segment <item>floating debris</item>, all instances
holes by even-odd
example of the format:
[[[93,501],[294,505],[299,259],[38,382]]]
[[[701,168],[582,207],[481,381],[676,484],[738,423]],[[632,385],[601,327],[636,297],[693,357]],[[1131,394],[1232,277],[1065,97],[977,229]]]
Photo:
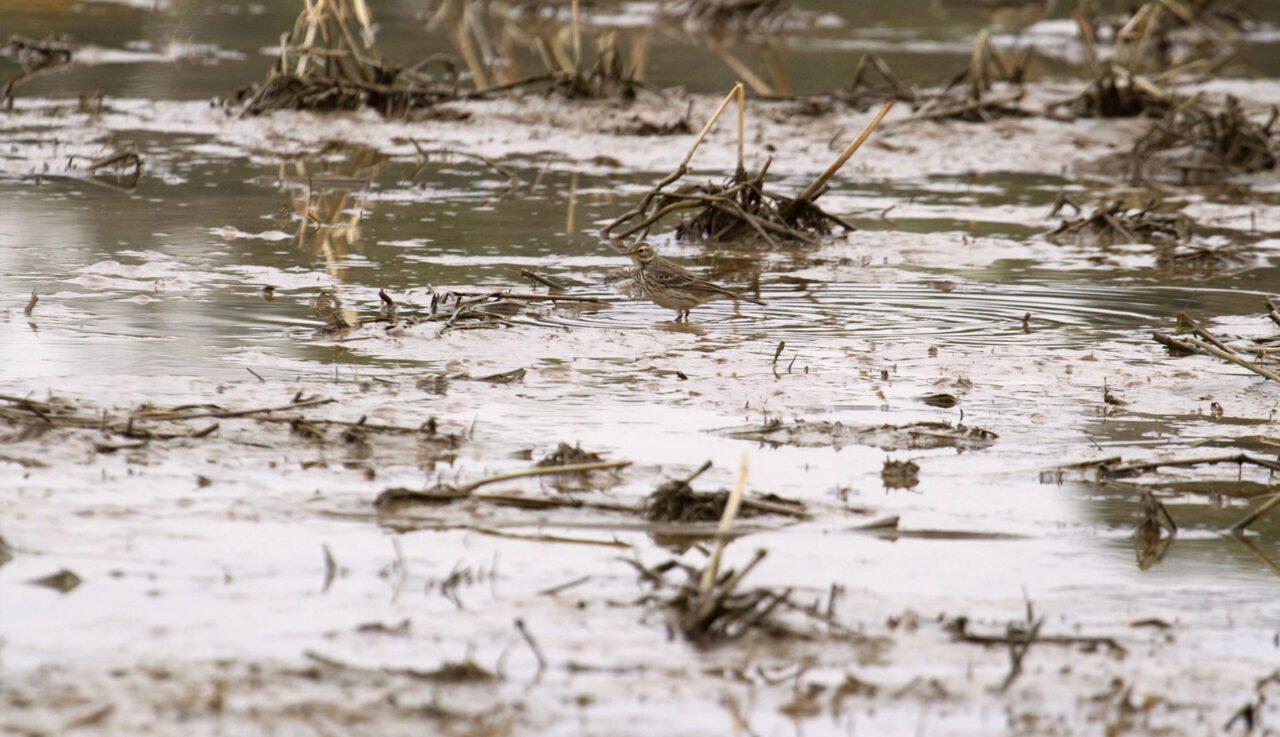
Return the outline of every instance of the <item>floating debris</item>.
[[[628,459],[559,466],[541,466],[488,477],[460,486],[439,484],[425,491],[417,491],[399,487],[383,490],[374,501],[374,507],[383,512],[395,512],[417,505],[445,504],[470,499],[502,505],[533,508],[572,507],[587,507],[611,510],[635,511],[630,507],[613,504],[585,502],[577,499],[545,499],[508,494],[476,494],[476,490],[485,485],[528,477],[583,473],[592,471],[619,469],[632,464]]]
[[[476,380],[495,385],[500,385],[518,383],[522,382],[527,374],[527,370],[523,368],[518,368],[506,372],[502,372],[477,378]]]
[[[941,393],[933,393],[920,397],[920,401],[927,405],[943,409],[950,408],[957,406],[960,401],[958,397],[949,393],[943,392]]]
[[[403,668],[369,668],[353,665],[307,649],[304,654],[308,659],[324,667],[340,670],[363,671],[407,677],[412,679],[435,683],[489,683],[499,680],[498,676],[469,660],[460,662],[447,662],[434,670],[422,670]]]
[[[890,459],[885,459],[881,473],[882,483],[886,489],[914,489],[919,483],[919,465],[909,460],[901,461]]]
[[[76,588],[82,583],[82,579],[75,573],[67,569],[63,569],[53,574],[28,581],[29,584],[42,587],[49,588],[64,594],[68,593]]]
[[[887,451],[933,449],[937,448],[978,449],[989,447],[999,436],[986,429],[944,422],[919,422],[899,426],[891,425],[856,427],[828,421],[810,422],[799,420],[789,423],[776,419],[764,424],[720,430],[716,433],[729,437],[760,442],[773,446],[824,447],[841,447],[845,445],[865,445],[877,447]]]
[[[581,449],[581,444],[570,445],[561,441],[555,450],[542,458],[536,465],[540,467],[553,466],[561,466],[599,462],[603,460],[602,455]]]
[[[576,474],[567,474],[554,477],[552,485],[557,491],[570,492],[604,489],[617,484],[622,480],[613,468],[593,471],[586,471]],[[556,449],[537,462],[538,467],[568,466],[600,463],[606,461],[602,455],[584,450],[579,446],[561,442]]]

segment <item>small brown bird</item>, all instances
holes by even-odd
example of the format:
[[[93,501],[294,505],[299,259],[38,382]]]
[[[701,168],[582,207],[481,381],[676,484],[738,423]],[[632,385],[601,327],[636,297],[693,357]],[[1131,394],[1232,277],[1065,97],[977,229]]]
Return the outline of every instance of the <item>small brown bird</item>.
[[[626,252],[636,265],[635,282],[640,295],[663,307],[676,310],[676,322],[683,320],[687,322],[690,310],[710,300],[720,297],[746,301],[763,305],[762,301],[725,288],[694,274],[658,255],[650,244],[641,242]]]

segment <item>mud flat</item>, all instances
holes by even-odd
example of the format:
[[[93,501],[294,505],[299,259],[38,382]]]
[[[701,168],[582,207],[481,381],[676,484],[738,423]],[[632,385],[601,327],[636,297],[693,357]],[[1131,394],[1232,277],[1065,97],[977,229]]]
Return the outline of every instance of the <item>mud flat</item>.
[[[388,120],[371,111],[240,116],[208,103],[114,97],[87,111],[64,99],[19,96],[0,126],[0,252],[5,278],[0,334],[0,734],[671,734],[1257,734],[1276,723],[1279,520],[1273,512],[1280,377],[1274,373],[1280,208],[1274,172],[1230,173],[1219,182],[1133,181],[1125,159],[1152,121],[1075,119],[1039,114],[1084,83],[1030,82],[1017,103],[1037,114],[982,123],[928,119],[900,103],[821,196],[821,206],[854,226],[782,248],[679,240],[667,224],[648,235],[663,254],[767,303],[709,302],[686,323],[617,287],[628,260],[597,234],[673,168],[693,136],[653,130],[708,118],[722,97],[671,91],[626,104],[531,97],[443,102],[430,120]],[[744,151],[751,172],[771,158],[769,187],[797,193],[866,125],[873,112],[749,97]],[[727,117],[700,146],[687,179],[721,183],[739,163],[734,127]],[[1276,82],[1223,80],[1188,87],[1262,122]]]

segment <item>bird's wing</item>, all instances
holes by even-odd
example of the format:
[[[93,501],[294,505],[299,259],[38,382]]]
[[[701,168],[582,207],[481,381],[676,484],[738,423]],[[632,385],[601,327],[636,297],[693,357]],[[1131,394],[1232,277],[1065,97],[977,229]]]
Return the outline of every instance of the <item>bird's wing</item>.
[[[729,294],[734,293],[712,282],[680,269],[666,268],[652,270],[650,275],[653,279],[664,287],[680,289],[692,289]]]
[[[750,301],[759,304],[765,304],[761,301],[744,295],[736,291],[728,289],[671,264],[667,264],[663,269],[649,269],[649,276],[661,286],[676,289],[691,289],[725,295],[735,299]]]

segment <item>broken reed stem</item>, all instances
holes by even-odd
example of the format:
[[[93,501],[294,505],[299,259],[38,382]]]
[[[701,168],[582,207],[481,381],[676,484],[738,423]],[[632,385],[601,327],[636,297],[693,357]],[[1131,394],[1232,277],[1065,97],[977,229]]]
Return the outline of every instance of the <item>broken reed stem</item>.
[[[673,181],[687,171],[688,166],[694,154],[730,102],[737,96],[741,110],[744,99],[744,90],[743,85],[740,81],[722,101],[701,130],[677,169],[678,175],[671,180]],[[742,140],[740,135],[738,148],[742,149]]]
[[[884,103],[879,111],[866,127],[845,149],[836,160],[797,196],[793,202],[797,203],[811,201],[814,197],[830,180],[856,152],[878,126],[893,106],[894,102],[890,100]]]
[[[745,91],[740,83],[735,88],[737,93],[738,111],[738,136],[737,159],[737,175],[740,179],[745,175],[744,152],[745,124]]]
[[[1186,337],[1183,342],[1198,349],[1230,362],[1236,364],[1270,380],[1280,383],[1280,375],[1247,360],[1232,352],[1224,350],[1198,337]]]
[[[1225,463],[1248,464],[1255,465],[1275,472],[1280,470],[1280,462],[1260,458],[1244,453],[1238,453],[1233,455],[1160,460],[1105,467],[1107,459],[1093,462],[1109,478],[1119,478],[1131,476],[1165,467],[1187,467]]]
[[[725,540],[739,511],[744,493],[748,470],[747,457],[744,452],[740,465],[737,479],[725,505],[725,509],[717,528],[717,539],[710,562],[704,571],[700,586],[700,592],[705,598],[714,586],[717,578]],[[712,599],[708,597],[702,602],[702,608],[707,610],[712,604]],[[699,619],[703,619],[709,612],[699,612]]]
[[[1247,515],[1234,525],[1230,529],[1233,534],[1238,535],[1242,534],[1247,528],[1280,503],[1280,493],[1271,496],[1265,503],[1264,503],[1255,510]]]
[[[678,180],[688,172],[689,165],[695,153],[731,101],[737,98],[739,103],[740,130],[738,143],[739,151],[739,173],[744,173],[743,155],[744,141],[743,137],[745,97],[743,85],[740,81],[729,92],[709,118],[700,131],[677,168],[661,180],[645,195],[637,206],[612,222],[601,231],[604,236],[612,238],[614,229],[637,218],[645,219],[645,215],[654,199],[662,195],[665,188]],[[621,238],[643,229],[643,225],[627,231]],[[644,221],[650,225],[658,219],[652,217]]]
[[[1274,301],[1269,296],[1265,300],[1268,317],[1276,324],[1280,327],[1280,309],[1278,309]]]
[[[1184,325],[1190,328],[1195,335],[1223,350],[1229,351],[1231,350],[1226,344],[1211,333],[1188,314],[1184,312],[1179,312],[1176,317],[1179,326]]]
[[[536,476],[587,472],[597,470],[615,469],[629,466],[632,462],[628,460],[615,460],[589,463],[542,467],[521,470],[485,478],[460,487],[459,491],[469,493],[479,487],[485,485],[513,479]]]

